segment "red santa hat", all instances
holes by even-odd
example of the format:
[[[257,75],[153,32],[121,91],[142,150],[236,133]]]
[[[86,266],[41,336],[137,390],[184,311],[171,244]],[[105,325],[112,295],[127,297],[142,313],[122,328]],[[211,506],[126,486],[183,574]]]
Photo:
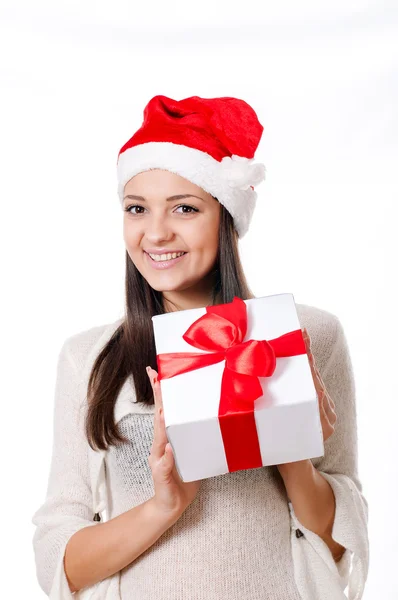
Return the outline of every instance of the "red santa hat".
[[[240,239],[247,232],[255,207],[257,196],[254,187],[265,179],[265,166],[261,163],[253,164],[254,156],[264,129],[251,106],[244,101],[233,97],[205,98],[194,96],[179,101],[158,94],[150,100],[144,110],[144,119],[142,125],[120,150],[117,163],[118,194],[122,204],[125,184],[135,175],[143,171],[156,168],[168,170],[187,179],[215,197],[232,215]]]

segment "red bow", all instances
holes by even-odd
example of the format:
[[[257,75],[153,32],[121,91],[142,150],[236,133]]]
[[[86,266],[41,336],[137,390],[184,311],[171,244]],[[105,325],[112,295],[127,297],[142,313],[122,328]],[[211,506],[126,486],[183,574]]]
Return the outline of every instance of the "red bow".
[[[273,340],[251,340],[243,342],[247,329],[247,315],[246,302],[235,296],[231,303],[206,307],[206,313],[191,325],[182,337],[190,345],[209,353],[193,353],[183,352],[159,354],[157,358],[159,380],[170,378],[176,375],[214,364],[226,360],[222,378],[219,410],[218,414],[229,471],[262,467],[262,462],[254,414],[254,401],[263,394],[258,377],[271,377],[276,367],[276,358],[305,354],[306,348],[301,329],[289,332]]]

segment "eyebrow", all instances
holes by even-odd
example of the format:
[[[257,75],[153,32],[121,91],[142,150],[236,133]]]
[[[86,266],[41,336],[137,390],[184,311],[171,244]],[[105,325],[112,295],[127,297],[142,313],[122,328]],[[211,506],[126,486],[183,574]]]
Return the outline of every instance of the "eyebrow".
[[[196,196],[192,194],[181,194],[179,195],[174,195],[167,198],[166,197],[166,201],[180,200],[185,198],[194,197],[204,201],[204,199],[200,197]],[[135,200],[139,200],[145,202],[146,200],[144,197],[136,195],[126,195],[123,200],[130,199]]]

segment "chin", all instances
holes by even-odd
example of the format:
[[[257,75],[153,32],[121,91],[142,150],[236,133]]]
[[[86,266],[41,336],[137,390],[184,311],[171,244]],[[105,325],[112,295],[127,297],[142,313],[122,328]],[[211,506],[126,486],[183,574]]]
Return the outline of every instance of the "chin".
[[[165,281],[161,282],[160,279],[155,278],[151,277],[147,278],[144,276],[149,285],[155,290],[159,292],[182,292],[189,289],[197,283],[196,281]]]
[[[155,290],[159,292],[180,292],[190,287],[189,285],[174,285],[176,284],[163,285],[150,282],[152,281],[147,280],[149,285]]]
[[[155,290],[160,292],[167,291],[174,291],[180,288],[180,284],[176,281],[173,281],[172,278],[164,279],[161,276],[157,277],[147,273],[143,272],[142,274],[145,279],[150,286]]]

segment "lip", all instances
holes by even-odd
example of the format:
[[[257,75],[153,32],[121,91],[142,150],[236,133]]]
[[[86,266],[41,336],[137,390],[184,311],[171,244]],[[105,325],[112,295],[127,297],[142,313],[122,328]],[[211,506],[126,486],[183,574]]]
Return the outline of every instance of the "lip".
[[[183,259],[186,255],[187,254],[184,254],[174,259],[167,260],[165,261],[157,262],[152,259],[147,252],[148,251],[144,251],[145,256],[151,267],[157,270],[162,270],[173,267],[175,265]],[[156,252],[157,255],[160,252]],[[165,253],[166,252],[162,252],[161,254]]]
[[[158,249],[156,249],[148,249],[144,250],[144,252],[161,255],[162,254],[176,253],[183,252],[187,252],[181,249],[157,248]]]

